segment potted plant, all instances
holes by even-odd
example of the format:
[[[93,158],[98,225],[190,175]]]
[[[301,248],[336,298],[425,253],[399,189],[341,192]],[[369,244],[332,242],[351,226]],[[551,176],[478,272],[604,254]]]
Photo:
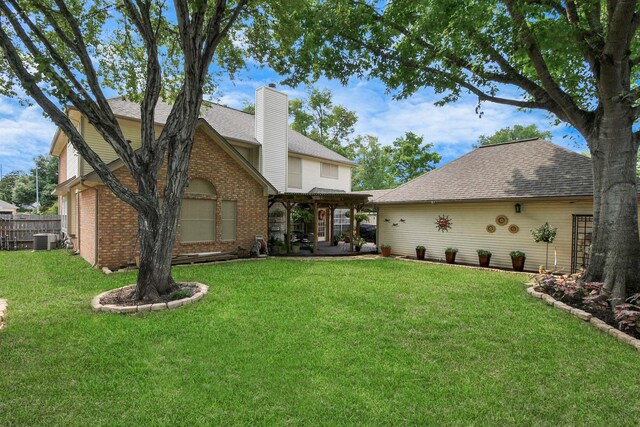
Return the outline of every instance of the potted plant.
[[[383,257],[389,257],[391,254],[391,245],[387,244],[382,244],[380,247],[382,254]]]
[[[450,247],[445,250],[446,262],[450,264],[455,264],[455,260],[458,249],[453,247]]]
[[[488,250],[481,249],[477,250],[477,251],[479,258],[479,263],[481,267],[489,267],[491,257],[492,253]]]
[[[426,247],[422,245],[418,245],[417,247],[416,245],[416,256],[418,260],[424,260],[425,258],[426,251]]]
[[[513,270],[516,271],[524,271],[524,266],[526,258],[526,257],[525,253],[515,250],[517,251],[512,251],[510,254],[512,262]]]
[[[339,241],[339,237],[335,235],[334,235],[332,239],[332,246],[337,246]]]
[[[366,240],[362,238],[358,238],[354,240],[354,243],[356,252],[360,252],[361,248],[366,244]]]
[[[299,240],[297,241],[295,241],[291,243],[292,253],[296,254],[299,253],[300,253],[301,243]]]

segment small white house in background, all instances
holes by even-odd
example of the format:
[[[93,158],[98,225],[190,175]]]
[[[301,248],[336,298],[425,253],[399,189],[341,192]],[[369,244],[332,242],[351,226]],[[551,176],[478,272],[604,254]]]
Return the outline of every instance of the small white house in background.
[[[481,147],[372,200],[378,209],[378,244],[390,244],[392,254],[415,257],[415,246],[426,245],[426,258],[436,260],[444,260],[446,247],[456,247],[459,251],[455,262],[478,264],[477,249],[492,251],[491,266],[511,268],[510,252],[517,250],[526,253],[525,270],[535,270],[545,262],[546,244],[534,242],[530,231],[547,222],[558,230],[555,240],[549,247],[549,265],[567,273],[587,265],[591,235],[593,212],[593,199],[591,159],[541,139],[530,139]],[[436,224],[439,218],[448,219],[450,228],[442,231]]]
[[[1,200],[0,201],[0,215],[16,215],[17,213],[18,207],[8,202]]]

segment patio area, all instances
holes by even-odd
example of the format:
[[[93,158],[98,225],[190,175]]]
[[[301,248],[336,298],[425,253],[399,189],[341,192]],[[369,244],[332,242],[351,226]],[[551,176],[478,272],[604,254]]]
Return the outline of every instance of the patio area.
[[[350,244],[340,241],[337,246],[333,246],[330,242],[317,242],[316,251],[312,252],[306,247],[302,247],[299,253],[290,253],[281,255],[281,256],[292,257],[320,257],[333,256],[337,257],[342,256],[349,256],[365,254],[373,254],[377,253],[377,246],[373,243],[369,243],[369,242],[362,246],[359,252],[350,250]]]

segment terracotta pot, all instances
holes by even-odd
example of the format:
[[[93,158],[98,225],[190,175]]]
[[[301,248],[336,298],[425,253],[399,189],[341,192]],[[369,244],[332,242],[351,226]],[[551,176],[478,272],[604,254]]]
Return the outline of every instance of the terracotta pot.
[[[446,257],[446,262],[450,264],[455,264],[456,252],[447,252],[445,253]]]
[[[381,248],[381,252],[383,257],[389,257],[391,254],[391,248]]]
[[[479,263],[481,267],[489,267],[491,256],[492,255],[478,255],[479,257]]]
[[[416,256],[418,260],[423,260],[425,259],[426,249],[416,249]]]
[[[524,271],[524,268],[526,257],[512,257],[512,262],[513,270],[516,271]]]

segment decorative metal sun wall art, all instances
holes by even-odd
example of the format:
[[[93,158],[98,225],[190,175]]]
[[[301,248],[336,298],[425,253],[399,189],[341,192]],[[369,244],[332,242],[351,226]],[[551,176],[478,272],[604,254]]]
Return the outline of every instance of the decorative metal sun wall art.
[[[495,225],[491,224],[490,224],[486,226],[486,231],[489,233],[493,233],[497,230],[496,229]]]
[[[452,224],[452,220],[450,219],[448,215],[441,215],[437,217],[435,222],[437,230],[443,232],[448,232],[451,228]]]

